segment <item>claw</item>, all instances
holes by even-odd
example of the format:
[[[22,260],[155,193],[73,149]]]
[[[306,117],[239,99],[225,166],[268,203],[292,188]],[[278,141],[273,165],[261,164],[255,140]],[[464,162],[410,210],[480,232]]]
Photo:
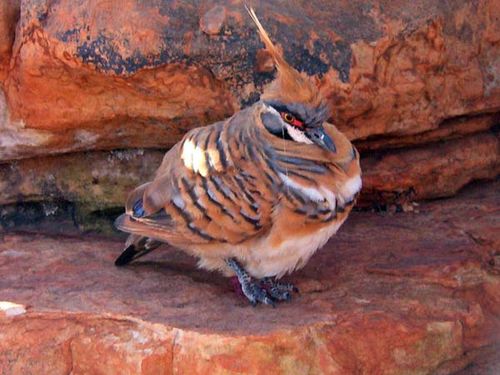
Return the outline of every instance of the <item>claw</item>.
[[[298,292],[298,290],[293,284],[276,282],[276,281],[269,277],[268,277],[261,280],[261,282],[274,300],[285,301],[290,301],[292,297],[291,291]]]
[[[264,288],[261,288],[257,283],[250,280],[245,280],[242,284],[242,290],[244,294],[249,300],[251,304],[255,306],[259,302],[264,304],[273,305],[274,307],[274,301],[270,297]]]
[[[292,292],[298,292],[298,290],[293,284],[287,283],[280,283],[276,281],[271,277],[267,277],[261,280],[253,280],[245,270],[234,258],[225,260],[228,265],[237,275],[231,280],[236,292],[245,296],[253,307],[260,303],[275,307],[275,301],[290,301],[292,297]],[[235,287],[236,283],[238,283],[239,288]]]

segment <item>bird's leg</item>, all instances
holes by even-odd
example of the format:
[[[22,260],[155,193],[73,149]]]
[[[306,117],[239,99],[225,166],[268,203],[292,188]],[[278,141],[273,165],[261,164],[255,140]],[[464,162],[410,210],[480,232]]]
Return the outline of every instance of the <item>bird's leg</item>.
[[[234,258],[231,258],[226,260],[227,265],[234,271],[239,282],[243,293],[254,307],[258,302],[274,306],[274,302],[268,294],[265,288],[261,287],[259,282],[252,281],[251,277],[245,270]]]
[[[278,282],[273,278],[268,277],[261,279],[261,283],[268,292],[272,298],[277,300],[284,301],[289,301],[291,298],[291,292],[298,292],[298,288],[296,288],[293,284],[289,283],[284,283]]]

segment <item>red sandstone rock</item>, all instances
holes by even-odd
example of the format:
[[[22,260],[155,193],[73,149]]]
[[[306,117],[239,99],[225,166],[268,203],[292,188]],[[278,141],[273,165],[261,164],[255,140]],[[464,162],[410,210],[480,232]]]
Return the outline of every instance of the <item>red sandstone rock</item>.
[[[0,205],[12,204],[21,201],[28,202],[50,200],[62,200],[82,203],[86,209],[90,211],[114,207],[122,207],[129,192],[139,185],[152,179],[156,170],[160,166],[164,151],[131,150],[127,151],[97,152],[81,154],[60,155],[53,157],[45,157],[25,159],[8,164],[0,164]]]
[[[369,140],[356,142],[356,145],[361,154],[369,155],[372,150],[409,147],[419,145],[428,144],[433,142],[450,140],[472,135],[476,133],[487,131],[489,129],[500,123],[500,115],[498,114],[488,114],[477,116],[463,117],[453,118],[440,124],[438,128],[433,130],[428,131],[417,134],[396,137],[386,136],[374,137]],[[474,153],[474,149],[470,149],[469,152]]]
[[[123,270],[111,266],[123,243],[112,239],[0,233],[0,374],[77,374],[100,373],[136,374],[246,372],[261,373],[451,373],[471,367],[486,375],[497,369],[500,325],[500,239],[498,235],[498,182],[450,201],[419,205],[419,212],[384,217],[371,213],[355,213],[338,234],[304,270],[291,276],[303,293],[292,302],[276,309],[250,308],[234,296],[222,277],[195,270],[195,261],[169,248]],[[93,151],[102,149],[171,146],[189,129],[224,118],[257,98],[262,86],[271,79],[272,66],[240,2],[210,3],[121,1],[91,2],[80,0],[3,0],[0,5],[0,162],[0,205],[30,201],[69,200],[92,210],[120,207],[128,190],[148,178],[162,159],[163,151]],[[332,120],[358,144],[364,157],[364,200],[396,202],[405,208],[412,200],[453,194],[472,179],[493,178],[499,173],[499,145],[497,129],[500,104],[499,2],[494,0],[441,2],[419,0],[412,2],[369,2],[356,0],[331,6],[329,2],[266,1],[254,3],[257,13],[291,64],[311,75],[318,75],[332,110]],[[87,149],[94,152],[48,156]]]
[[[11,50],[15,35],[15,28],[19,13],[20,0],[3,0],[0,4],[0,82],[3,82],[10,60]]]
[[[260,306],[253,308],[234,294],[226,280],[216,274],[196,270],[194,260],[167,247],[126,268],[116,269],[111,262],[121,249],[122,241],[108,239],[4,233],[0,245],[0,299],[24,305],[28,311],[14,316],[0,315],[0,374],[78,374],[261,373],[284,374],[323,373],[327,374],[426,373],[450,374],[464,368],[475,368],[476,358],[484,369],[494,368],[499,356],[490,355],[500,341],[499,298],[500,274],[491,261],[496,254],[491,244],[500,243],[499,232],[492,229],[498,224],[498,182],[461,193],[458,199],[422,204],[420,214],[404,213],[388,216],[371,213],[354,213],[335,238],[301,271],[290,276],[302,291],[291,303],[279,305],[276,309]]]
[[[226,16],[226,9],[222,6],[215,6],[205,13],[200,19],[200,29],[205,33],[209,35],[214,35],[218,34],[221,30]]]
[[[500,174],[500,142],[497,134],[489,133],[483,133],[469,137],[441,143],[435,143],[412,149],[395,150],[390,152],[367,152],[366,158],[362,160],[363,180],[364,187],[363,192],[365,200],[375,201],[398,201],[398,199],[427,199],[453,195],[466,184],[475,179],[492,179]]]
[[[126,197],[133,188],[151,179],[161,162],[164,152],[149,150],[132,150],[126,151],[98,152],[26,159],[7,164],[0,165],[0,205],[12,204],[21,201],[63,200],[80,203],[89,211],[123,206]],[[405,202],[453,195],[466,184],[475,179],[495,178],[500,172],[500,160],[499,141],[497,135],[487,132],[465,138],[460,138],[443,143],[431,143],[424,147],[409,148],[380,152],[367,151],[362,161],[363,173],[363,187],[360,204],[393,203],[404,204]]]
[[[190,128],[225,118],[239,108],[257,99],[262,86],[272,78],[272,65],[242,4],[229,2],[195,5],[183,2],[146,4],[137,0],[94,2],[62,0],[58,2],[23,0],[20,14],[18,1],[10,0],[0,4],[0,66],[9,66],[0,89],[0,162],[73,151],[144,147],[148,148],[171,147]],[[411,3],[348,2],[332,7],[325,2],[305,3],[260,2],[254,4],[260,17],[290,63],[308,74],[321,76],[321,86],[329,100],[333,121],[357,143],[364,157],[366,198],[394,200],[394,195],[416,192],[409,198],[418,199],[452,194],[466,183],[476,178],[493,177],[498,173],[498,147],[492,137],[484,144],[478,145],[474,133],[486,132],[497,124],[500,101],[497,1],[484,0],[474,4],[462,0],[449,5],[421,0]],[[61,166],[53,158],[3,166],[3,201],[47,199],[47,187],[41,183],[54,175],[56,188],[52,196],[106,207],[119,201],[130,186],[144,176],[138,169],[141,163],[130,166],[131,179],[120,179],[113,197],[110,189],[102,195],[95,183],[88,189],[89,173],[82,170],[82,155],[60,158]],[[71,158],[76,158],[80,175],[69,181],[61,177],[62,169]],[[446,149],[464,161],[464,166],[442,153],[434,142],[462,138],[471,139],[449,144]],[[29,174],[22,188],[4,182],[15,181],[19,170],[32,170],[35,166],[40,171],[47,171],[46,175]],[[147,173],[157,166],[145,159]],[[437,182],[431,180],[436,168],[441,168]],[[403,148],[400,152],[385,154],[387,148]],[[106,175],[108,168],[101,162],[100,175]],[[18,15],[19,20],[15,42],[13,31]],[[88,158],[102,160],[100,154]],[[478,158],[477,146],[484,158]]]
[[[189,128],[224,118],[240,107],[256,99],[262,87],[272,76],[258,51],[263,47],[241,3],[226,2],[196,6],[190,3],[146,3],[136,0],[97,2],[63,0],[58,2],[23,0],[10,71],[4,85],[9,117],[0,128],[0,136],[9,139],[0,150],[0,160],[16,159],[35,155],[76,150],[170,146]],[[406,145],[409,135],[432,132],[451,118],[495,112],[500,108],[498,21],[496,0],[483,0],[473,4],[464,0],[445,5],[438,2],[419,0],[411,3],[398,1],[380,3],[355,0],[331,7],[328,2],[258,2],[254,4],[263,22],[292,65],[309,74],[322,76],[321,85],[329,100],[334,121],[355,140],[384,135],[392,146],[402,134]],[[457,124],[455,132],[461,132],[462,124]]]

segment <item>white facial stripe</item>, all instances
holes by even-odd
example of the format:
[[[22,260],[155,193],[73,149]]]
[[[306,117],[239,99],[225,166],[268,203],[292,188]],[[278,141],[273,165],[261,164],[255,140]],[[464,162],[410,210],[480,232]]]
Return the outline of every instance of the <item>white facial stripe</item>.
[[[295,141],[301,143],[309,144],[313,144],[313,142],[306,136],[304,132],[291,125],[284,123],[291,138]]]
[[[309,144],[313,144],[313,142],[306,136],[304,132],[289,124],[284,121],[281,117],[280,113],[274,108],[268,105],[264,105],[266,111],[271,113],[279,118],[281,122],[287,130],[291,138],[295,141],[301,143]]]
[[[272,113],[278,117],[281,118],[281,117],[278,111],[274,108],[266,104],[264,104],[264,107],[267,112],[271,112]]]

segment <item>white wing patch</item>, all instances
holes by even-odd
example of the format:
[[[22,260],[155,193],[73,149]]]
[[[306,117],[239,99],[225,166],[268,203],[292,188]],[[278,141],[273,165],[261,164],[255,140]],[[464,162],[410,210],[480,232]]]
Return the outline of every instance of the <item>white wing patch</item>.
[[[189,139],[184,142],[182,150],[181,157],[184,163],[185,167],[194,172],[200,174],[205,177],[207,176],[208,172],[206,165],[205,153],[203,149],[195,145],[192,140]]]

